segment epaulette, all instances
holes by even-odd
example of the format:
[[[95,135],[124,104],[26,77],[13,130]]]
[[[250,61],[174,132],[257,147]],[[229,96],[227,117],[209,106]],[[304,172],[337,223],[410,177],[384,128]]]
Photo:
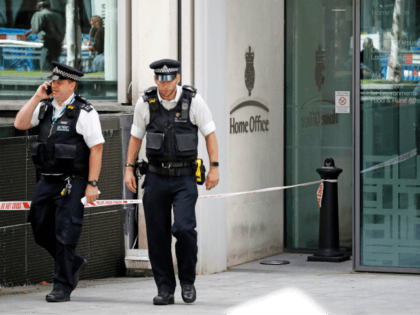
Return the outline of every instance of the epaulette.
[[[51,98],[47,98],[40,101],[41,105],[46,105],[51,104],[51,103],[54,99],[54,97],[49,97]]]
[[[151,96],[153,97],[155,94],[157,97],[157,88],[156,86],[148,88],[144,92],[143,99],[145,102],[149,102],[148,101]]]
[[[91,103],[85,98],[79,95],[77,95],[76,94],[75,99],[82,103],[80,107],[86,111],[89,112],[94,109]]]
[[[158,111],[159,109],[159,104],[157,92],[157,87],[155,86],[144,91],[143,99],[145,103],[146,102],[149,103],[149,107],[151,111]]]
[[[194,98],[197,93],[197,89],[196,89],[193,87],[188,85],[184,85],[183,88],[183,90],[188,92],[191,93],[192,98],[193,96]]]
[[[77,95],[76,94],[75,99],[81,102],[86,104],[91,105],[91,103],[85,98],[79,95]]]
[[[89,112],[93,110],[93,106],[89,103],[87,104],[83,104],[80,106],[81,108],[82,109],[88,112]]]
[[[156,86],[152,86],[154,87],[151,87],[145,90],[144,93],[145,95],[149,95],[157,91],[157,87]]]

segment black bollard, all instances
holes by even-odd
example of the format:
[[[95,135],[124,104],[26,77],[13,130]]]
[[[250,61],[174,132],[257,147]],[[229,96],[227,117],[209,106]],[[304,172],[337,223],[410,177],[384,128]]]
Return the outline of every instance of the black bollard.
[[[338,209],[338,195],[337,182],[333,182],[323,181],[324,188],[320,212],[319,244],[319,248],[316,254],[308,257],[308,261],[339,262],[345,261],[350,259],[349,255],[344,255],[342,251],[339,248],[339,232]],[[320,168],[316,170],[324,180],[333,180],[337,181],[339,175],[343,170],[335,167],[333,158],[327,158],[324,163],[324,167]]]

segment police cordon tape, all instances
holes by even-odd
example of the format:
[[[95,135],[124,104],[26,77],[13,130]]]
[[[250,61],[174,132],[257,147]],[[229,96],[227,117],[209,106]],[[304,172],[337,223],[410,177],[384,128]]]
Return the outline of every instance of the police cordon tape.
[[[320,208],[323,192],[323,181],[338,182],[335,180],[318,180],[320,181],[308,182],[308,183],[286,186],[275,187],[251,191],[213,195],[199,196],[198,199],[219,198],[235,196],[246,194],[265,192],[285,189],[304,186],[307,186],[319,183],[321,184],[317,192],[317,198]],[[361,173],[365,173],[371,171],[391,165],[400,163],[409,159],[417,155],[417,148],[399,156],[386,161],[361,171]],[[134,204],[139,204],[143,202],[140,198],[135,200],[98,200],[93,203],[85,204],[85,208],[92,207],[111,206],[115,205]],[[11,201],[9,202],[0,202],[0,211],[26,210],[30,210],[31,201],[26,201],[22,202],[18,201]]]
[[[319,180],[316,181],[288,186],[282,186],[262,189],[251,191],[240,192],[219,194],[215,195],[209,195],[199,196],[198,199],[221,198],[225,197],[229,197],[247,194],[266,192],[298,187],[305,186],[313,185],[324,181],[329,182],[337,182],[337,180]],[[118,205],[139,204],[143,203],[141,199],[130,199],[128,200],[98,200],[92,203],[85,203],[84,208],[109,206]],[[20,201],[12,201],[10,202],[0,202],[0,210],[5,211],[30,210],[31,201],[18,202]]]
[[[386,161],[361,171],[361,173],[365,173],[371,171],[387,166],[400,163],[409,159],[417,155],[417,149],[413,149],[413,150],[399,156]]]
[[[320,201],[322,200],[323,188],[322,180],[316,181],[307,183],[288,186],[283,186],[263,189],[252,191],[241,192],[235,193],[229,193],[214,195],[199,196],[198,198],[200,199],[217,198],[228,197],[246,194],[256,193],[272,191],[311,185],[321,183],[321,184],[317,192],[317,198],[320,207],[321,205]],[[417,148],[399,156],[386,161],[361,171],[361,173],[365,173],[371,171],[391,165],[397,164],[407,160],[417,155]],[[85,207],[93,207],[108,206],[126,204],[138,204],[142,203],[142,199],[136,200],[98,200],[93,203],[85,204]],[[10,202],[0,202],[0,210],[30,210],[31,201],[17,202],[12,201]],[[323,180],[333,182],[335,182],[331,180]]]
[[[282,190],[291,188],[307,186],[316,184],[320,183],[320,186],[317,191],[317,198],[319,206],[321,206],[321,203],[323,191],[323,182],[328,182],[337,183],[337,180],[319,180],[316,181],[288,186],[282,186],[262,189],[251,191],[240,192],[211,195],[200,196],[197,198],[202,199],[219,198],[236,196],[240,195]],[[141,199],[135,199],[133,200],[98,200],[92,203],[88,203],[84,205],[85,208],[98,207],[120,205],[139,204],[143,203]],[[10,202],[0,202],[0,211],[7,211],[30,210],[31,201],[12,201]],[[85,214],[84,217],[89,216],[102,214],[121,211],[122,210],[128,210],[126,209],[120,209],[118,210],[114,210],[89,214]],[[12,225],[8,226],[0,227],[0,229],[4,229],[22,226],[31,224],[29,223],[24,223],[22,224]]]
[[[337,180],[319,180],[316,181],[288,186],[282,186],[262,189],[258,190],[214,195],[199,196],[198,199],[219,198],[235,196],[246,194],[265,192],[312,185],[314,184],[321,183],[321,184],[317,192],[317,198],[320,206],[321,206],[320,201],[322,199],[323,189],[323,181],[332,182],[337,182]],[[361,173],[365,173],[374,170],[387,166],[400,163],[417,155],[417,149],[413,149],[413,150],[384,162],[361,171]],[[92,203],[86,203],[84,207],[95,207],[119,205],[130,204],[138,204],[142,203],[142,199],[136,199],[134,200],[98,200]],[[8,202],[0,202],[0,211],[26,210],[30,210],[31,201],[10,201]],[[85,196],[81,201],[85,200]]]

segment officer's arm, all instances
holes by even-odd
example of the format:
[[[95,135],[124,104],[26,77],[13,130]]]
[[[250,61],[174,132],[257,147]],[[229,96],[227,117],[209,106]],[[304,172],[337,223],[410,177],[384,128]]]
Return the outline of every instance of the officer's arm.
[[[142,139],[137,138],[133,136],[131,136],[128,149],[127,156],[127,164],[135,165],[134,164],[136,160],[136,157],[141,147]]]
[[[34,96],[21,108],[16,117],[14,124],[15,128],[21,130],[26,130],[32,127],[31,120],[34,112],[37,106],[41,100],[48,98],[47,91],[46,93],[47,87],[51,85],[49,82],[45,82],[40,86],[39,86]]]
[[[127,164],[129,164],[134,165],[136,160],[137,155],[141,147],[142,139],[137,138],[133,136],[131,136],[128,149],[127,156]],[[136,179],[133,172],[133,168],[129,166],[125,166],[125,182],[128,188],[134,193],[136,193],[137,186]]]
[[[214,132],[211,133],[205,137],[207,149],[209,156],[210,162],[214,162],[218,161],[218,148],[216,136]],[[210,166],[210,170],[206,180],[206,188],[207,190],[211,190],[213,188],[218,184],[219,180],[219,172],[218,167],[214,166]]]
[[[101,168],[102,158],[103,144],[101,143],[90,148],[89,169],[89,181],[96,180],[98,180]]]
[[[89,169],[89,173],[88,180],[90,181],[94,180],[98,181],[101,168],[103,147],[102,142],[90,148]],[[91,203],[98,199],[98,187],[94,187],[88,184],[85,193],[87,199],[87,203]]]

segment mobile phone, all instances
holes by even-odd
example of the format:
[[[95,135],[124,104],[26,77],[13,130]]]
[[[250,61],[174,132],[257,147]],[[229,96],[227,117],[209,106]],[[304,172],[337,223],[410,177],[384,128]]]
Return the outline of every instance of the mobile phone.
[[[47,95],[48,95],[52,94],[52,87],[50,86],[49,85],[46,91]]]

